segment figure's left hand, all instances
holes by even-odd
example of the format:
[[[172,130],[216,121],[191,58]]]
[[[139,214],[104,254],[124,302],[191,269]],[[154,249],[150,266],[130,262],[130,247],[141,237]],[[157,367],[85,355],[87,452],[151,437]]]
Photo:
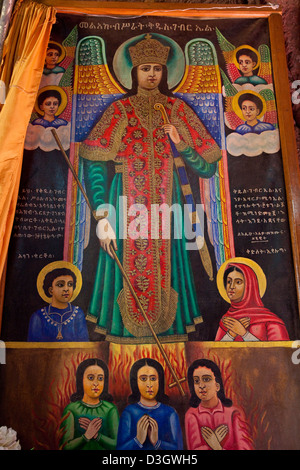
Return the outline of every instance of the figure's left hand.
[[[169,136],[174,143],[177,144],[180,142],[180,137],[177,130],[175,126],[171,124],[164,124],[163,127],[164,130]]]
[[[150,417],[149,418],[148,417],[149,421],[148,435],[151,442],[154,447],[157,442],[158,440],[158,425],[157,421]]]
[[[215,434],[220,444],[221,444],[224,439],[228,433],[229,431],[228,426],[226,425],[221,425],[217,427],[215,431]]]
[[[90,419],[88,418],[80,417],[79,419],[79,423],[82,428],[86,430],[87,429],[90,422]]]
[[[222,450],[222,447],[215,433],[212,429],[207,426],[203,426],[202,428],[201,426],[201,434],[205,441],[212,450]]]
[[[245,328],[247,329],[249,327],[250,323],[251,322],[249,317],[244,317],[240,319],[240,322],[244,327]]]

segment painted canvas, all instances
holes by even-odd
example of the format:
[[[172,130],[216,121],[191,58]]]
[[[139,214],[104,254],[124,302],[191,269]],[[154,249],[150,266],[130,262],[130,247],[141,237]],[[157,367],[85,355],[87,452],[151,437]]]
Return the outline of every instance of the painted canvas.
[[[7,383],[22,354],[22,379],[37,385],[29,395],[26,415],[35,417],[23,439],[26,448],[56,450],[157,451],[240,450],[300,448],[291,422],[298,422],[293,410],[297,397],[297,339],[299,335],[299,316],[279,126],[268,18],[206,18],[140,15],[136,17],[58,13],[45,54],[45,64],[25,140],[22,174],[8,257],[1,337],[9,345],[2,383]],[[285,406],[286,385],[277,380],[286,368],[295,381],[289,408]],[[16,422],[11,410],[3,413],[22,436],[22,421]],[[14,400],[2,387],[2,404]],[[270,389],[262,392],[262,380],[269,383]]]

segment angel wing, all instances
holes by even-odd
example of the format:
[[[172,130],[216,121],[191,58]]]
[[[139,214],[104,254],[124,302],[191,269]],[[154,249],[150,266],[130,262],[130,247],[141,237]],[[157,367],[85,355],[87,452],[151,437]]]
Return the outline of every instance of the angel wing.
[[[231,83],[234,83],[241,75],[241,74],[234,61],[234,58],[235,54],[234,54],[236,47],[227,40],[222,34],[219,30],[220,29],[216,28],[216,32],[218,41],[223,54],[225,60],[227,73]]]
[[[224,115],[225,123],[227,127],[234,130],[240,125],[244,122],[235,112],[232,105],[233,99],[238,92],[237,90],[229,80],[226,74],[221,70],[221,74],[223,82],[223,94],[225,98],[225,110]]]
[[[66,51],[66,55],[63,60],[59,65],[65,69],[65,71],[58,85],[64,90],[67,95],[67,105],[60,117],[70,122],[71,121],[72,107],[73,82],[74,68],[74,63],[76,47],[78,35],[78,30],[76,25],[68,36],[62,43],[62,45]]]
[[[118,99],[125,93],[113,78],[108,68],[105,51],[105,45],[103,39],[97,36],[90,36],[79,41],[76,51],[72,113],[70,160],[84,188],[85,188],[82,164],[78,154],[79,143],[84,140],[109,104]],[[83,260],[83,250],[88,244],[90,233],[90,212],[83,196],[70,173],[68,184],[68,194],[67,203],[68,211],[66,224],[65,249],[64,257],[81,269]]]
[[[273,80],[272,79],[272,74],[271,59],[270,50],[268,46],[266,45],[263,45],[259,46],[258,51],[260,55],[261,60],[260,65],[258,72],[258,74],[261,78],[265,79],[268,84],[271,84]]]
[[[234,248],[229,187],[226,146],[225,141],[225,129],[223,117],[223,106],[221,90],[221,79],[215,47],[210,41],[203,39],[194,39],[187,44],[185,49],[186,63],[186,71],[181,83],[173,93],[179,97],[191,106],[222,150],[222,159],[218,162],[215,174],[211,179],[199,179],[201,198],[207,217],[209,239],[214,248],[217,270],[226,259],[234,256]]]
[[[276,106],[275,96],[273,91],[269,89],[265,89],[260,91],[260,94],[264,99],[266,103],[266,112],[262,121],[270,123],[276,128],[278,128],[278,120]]]

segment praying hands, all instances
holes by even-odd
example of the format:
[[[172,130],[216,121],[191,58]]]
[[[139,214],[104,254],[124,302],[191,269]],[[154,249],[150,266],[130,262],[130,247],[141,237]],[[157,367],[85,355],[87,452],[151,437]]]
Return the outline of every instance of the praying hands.
[[[138,441],[143,445],[148,435],[150,442],[154,447],[158,440],[158,425],[156,421],[154,419],[147,415],[143,415],[139,420],[137,424],[137,435],[136,437]]]
[[[224,439],[228,433],[228,426],[226,425],[219,425],[221,426],[217,427],[215,431],[214,431],[210,428],[207,426],[203,426],[201,429],[201,434],[205,441],[209,446],[212,450],[221,450],[223,449],[221,444]]]

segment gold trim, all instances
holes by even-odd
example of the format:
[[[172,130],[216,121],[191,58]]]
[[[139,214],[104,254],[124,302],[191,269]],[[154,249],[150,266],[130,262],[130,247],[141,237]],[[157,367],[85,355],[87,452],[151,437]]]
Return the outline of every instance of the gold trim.
[[[181,188],[184,196],[192,194],[191,193],[191,188],[189,184],[185,184],[187,185],[181,185]]]
[[[177,144],[175,146],[179,153],[180,152],[184,151],[188,148],[188,144],[184,141],[182,140]],[[175,161],[176,163],[176,158]]]
[[[105,335],[105,336],[107,335],[107,331],[106,329],[101,327],[98,325],[96,325],[94,329],[94,331],[98,334]]]
[[[156,344],[156,341],[152,338],[147,336],[147,337],[134,338],[118,337],[107,335],[106,340],[111,343],[119,344],[136,345],[141,345],[145,346],[147,344]],[[184,342],[188,342],[188,335],[173,335],[171,336],[159,336],[159,340],[161,344],[168,344]]]
[[[123,165],[124,164],[116,164],[115,167],[115,171],[116,175],[118,173],[123,173],[124,170]]]
[[[152,325],[156,333],[159,334],[170,329],[175,320],[178,297],[178,293],[170,286],[169,294],[163,289],[161,289],[161,297],[160,314],[157,319]],[[120,310],[125,328],[136,338],[143,338],[152,336],[150,329],[146,324],[145,326],[138,323],[128,310],[128,302],[126,302],[125,292],[123,288],[119,294],[117,300]]]
[[[222,154],[218,144],[214,143],[213,146],[203,151],[201,156],[209,163],[215,163],[219,161],[222,157]]]
[[[101,342],[6,342],[5,345],[6,349],[77,349],[81,349],[85,348],[88,349],[97,348]]]
[[[6,349],[82,349],[84,348],[89,349],[96,348],[104,343],[109,342],[117,345],[122,343],[117,341],[118,337],[110,337],[111,341],[85,342],[40,342],[33,343],[31,342],[9,342],[5,343]],[[228,348],[233,349],[247,348],[251,349],[260,348],[283,348],[296,349],[292,346],[297,340],[290,341],[248,342],[236,342],[233,344],[232,342],[196,341],[191,341],[181,340],[192,345],[198,345],[202,348],[213,349],[224,349]],[[173,337],[169,336],[170,340],[165,342],[164,338],[160,337],[160,342],[177,343],[177,336],[175,342]],[[119,338],[123,340],[122,344],[125,343],[135,345],[131,338]],[[145,347],[148,344],[154,344],[151,342],[148,343],[144,342],[142,343]],[[185,335],[181,336],[185,338]]]
[[[87,314],[86,319],[86,321],[88,321],[92,323],[97,323],[97,317],[90,314]]]

